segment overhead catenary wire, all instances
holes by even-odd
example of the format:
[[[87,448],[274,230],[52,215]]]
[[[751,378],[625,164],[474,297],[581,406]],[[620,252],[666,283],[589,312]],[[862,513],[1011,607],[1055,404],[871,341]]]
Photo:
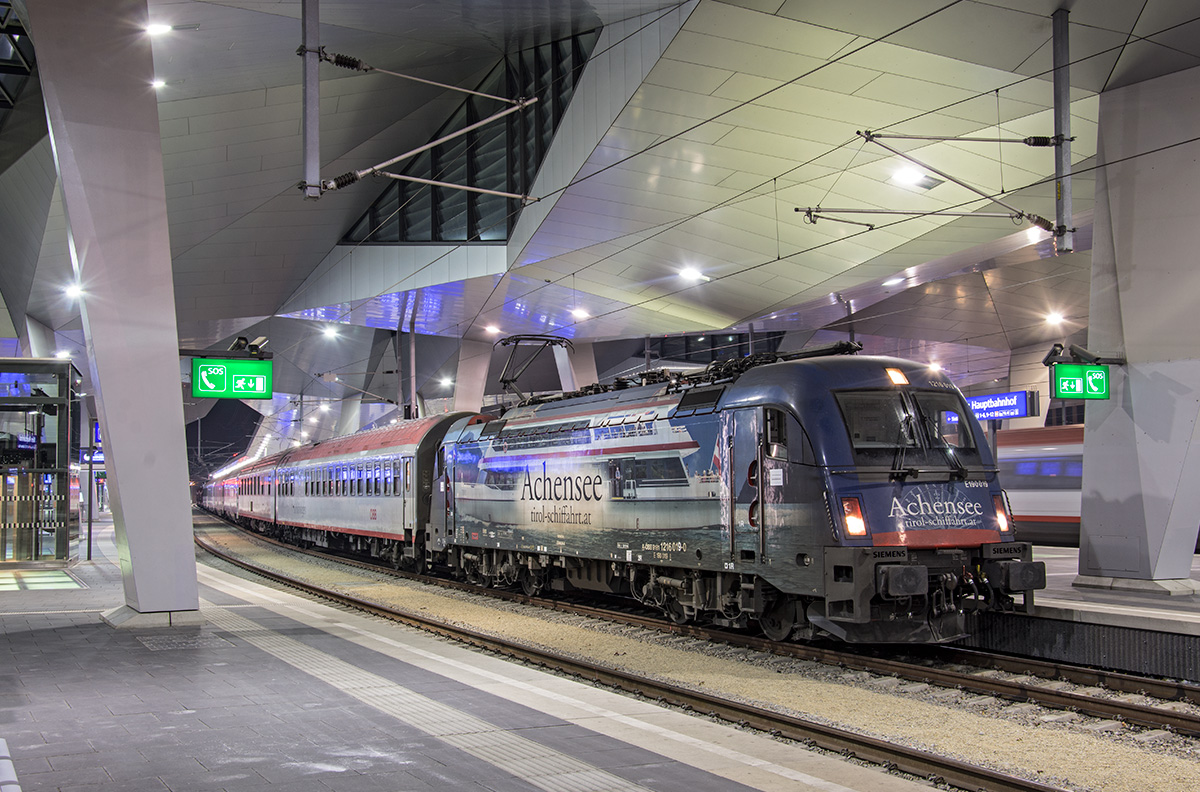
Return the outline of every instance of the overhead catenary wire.
[[[549,197],[559,192],[565,191],[566,189],[587,179],[592,178],[608,168],[617,166],[639,155],[650,151],[655,148],[692,130],[693,129],[711,121],[722,115],[740,107],[758,100],[763,97],[759,96],[738,104],[738,105],[711,119],[707,119],[691,127],[676,134],[657,141],[653,144],[633,153],[616,163],[611,163],[604,169],[585,175],[558,189],[547,193],[543,198]],[[748,190],[731,199],[725,200],[714,206],[680,219],[678,222],[673,222],[664,226],[664,230],[669,227],[676,227],[680,224],[687,221],[701,216],[705,213],[728,205],[732,202],[745,197],[745,195],[751,191]],[[886,128],[910,121],[915,120],[927,115],[931,115],[946,109],[948,109],[964,102],[970,101],[976,97],[973,96],[947,104],[943,107],[925,111],[895,122],[884,127]],[[1048,70],[1040,74],[1032,75],[1016,80],[1001,88],[1012,87],[1031,80],[1038,79],[1053,70]],[[1134,37],[1138,40],[1147,40],[1154,36],[1189,23],[1195,20],[1190,20],[1168,27],[1161,31],[1157,31],[1141,37]],[[1100,56],[1113,49],[1120,49],[1130,42],[1126,42],[1119,47],[1116,47],[1079,58],[1074,62],[1082,62]],[[828,242],[789,254],[789,256],[800,255],[804,253],[813,251],[828,244],[832,244],[841,240],[832,240],[834,241]],[[809,163],[813,162],[845,146],[845,142],[818,156],[814,157],[807,161]],[[828,64],[823,64],[785,84],[790,84],[795,82],[814,72]],[[651,299],[658,299],[664,296],[669,296],[678,293],[694,286],[690,286],[683,289],[679,289],[671,292],[666,295],[659,295]],[[734,273],[730,273],[730,276],[735,275],[761,265],[753,265],[748,268],[741,269]],[[908,220],[900,220],[895,223],[885,225],[877,227],[889,227],[904,222]],[[1026,186],[1035,186],[1046,182],[1048,180],[1040,180]],[[624,309],[618,309],[615,311],[608,312],[604,314],[598,314],[597,317],[608,315]],[[952,3],[932,13],[937,13],[955,4]],[[483,307],[476,313],[473,321],[478,319],[478,316],[482,313]],[[793,172],[803,165],[787,170],[784,174]],[[436,261],[425,264],[423,268],[435,265]],[[499,282],[492,288],[492,294],[494,294],[496,289],[499,288]],[[1085,169],[1074,172],[1077,174],[1086,172],[1092,169]],[[491,298],[489,294],[488,299],[483,301],[483,306],[487,305]],[[636,303],[626,307],[636,307],[647,301],[643,301],[643,303]],[[927,16],[908,24],[910,25],[929,17]],[[985,92],[982,92],[978,95],[984,95],[993,92],[990,90]],[[441,256],[436,259],[441,260],[445,255],[449,255],[449,252]],[[967,201],[960,205],[972,203],[975,201]],[[1009,191],[1002,190],[1000,194],[1002,195]],[[887,37],[886,36],[876,40],[877,42]],[[992,196],[983,196],[989,200]],[[611,245],[612,240],[605,241]],[[1192,141],[1181,141],[1180,144],[1184,143]],[[629,236],[642,236],[630,234]],[[1147,154],[1154,152],[1145,152]],[[511,299],[505,302],[511,302]],[[833,64],[833,61],[828,62]],[[856,139],[851,137],[851,140]],[[852,238],[853,236],[846,238]],[[540,285],[538,288],[542,288]]]

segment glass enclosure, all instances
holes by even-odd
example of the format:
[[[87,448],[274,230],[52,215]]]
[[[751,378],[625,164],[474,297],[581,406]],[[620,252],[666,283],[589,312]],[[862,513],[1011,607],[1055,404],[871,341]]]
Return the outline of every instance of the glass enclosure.
[[[72,463],[79,460],[79,412],[74,390],[79,375],[69,360],[0,358],[0,531],[0,563],[70,560],[72,541],[78,534],[78,473],[72,471]]]

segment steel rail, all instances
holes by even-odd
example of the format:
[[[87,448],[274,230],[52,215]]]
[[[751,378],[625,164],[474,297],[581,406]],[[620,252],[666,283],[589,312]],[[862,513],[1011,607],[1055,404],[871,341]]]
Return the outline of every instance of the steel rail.
[[[1117,720],[1142,727],[1164,729],[1191,736],[1200,736],[1200,717],[1189,713],[1054,689],[1048,686],[1060,679],[1076,685],[1096,686],[1164,699],[1200,702],[1200,686],[1179,682],[1153,679],[1059,663],[958,648],[930,647],[929,651],[937,662],[966,664],[1041,678],[1044,682],[1000,679],[907,661],[879,657],[849,648],[833,648],[809,644],[775,642],[764,638],[695,625],[677,625],[658,616],[623,613],[599,607],[427,576],[397,571],[363,561],[295,547],[251,532],[252,538],[290,550],[424,583],[568,613],[576,614],[778,655],[944,687],[1062,710],[1074,711],[1094,717]]]
[[[704,693],[587,661],[516,643],[503,638],[415,614],[398,611],[350,594],[330,590],[279,572],[263,569],[196,536],[195,544],[216,557],[290,587],[373,614],[496,653],[689,710],[784,737],[807,745],[880,765],[884,768],[967,789],[994,792],[1064,792],[1063,789],[888,741]]]

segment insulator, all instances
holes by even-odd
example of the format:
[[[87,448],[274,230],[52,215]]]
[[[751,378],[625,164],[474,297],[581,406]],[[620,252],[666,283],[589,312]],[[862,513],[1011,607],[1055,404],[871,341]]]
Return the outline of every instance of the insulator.
[[[348,186],[360,180],[360,178],[357,172],[349,172],[332,179],[333,189],[340,189]]]
[[[372,68],[368,66],[360,59],[354,58],[350,56],[336,53],[331,56],[331,61],[334,65],[352,70],[363,71],[368,71]]]
[[[1058,138],[1049,136],[1030,136],[1023,139],[1025,145],[1033,147],[1051,147],[1059,144]]]
[[[1056,230],[1053,222],[1034,214],[1026,214],[1026,219],[1032,224],[1050,233],[1055,233]]]

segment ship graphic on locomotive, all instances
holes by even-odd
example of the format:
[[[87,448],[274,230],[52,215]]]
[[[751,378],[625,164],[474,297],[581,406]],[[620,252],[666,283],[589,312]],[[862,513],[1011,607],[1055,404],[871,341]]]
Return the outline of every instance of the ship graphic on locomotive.
[[[844,343],[830,348],[728,361],[696,376],[650,372],[640,384],[618,383],[556,398],[529,401],[498,418],[463,412],[430,417],[298,448],[258,460],[224,480],[207,484],[201,505],[257,531],[291,542],[369,555],[403,567],[441,571],[485,585],[519,586],[527,593],[583,590],[631,596],[676,620],[758,629],[774,640],[832,638],[853,642],[945,642],[966,635],[966,612],[1031,605],[1033,592],[1045,586],[1045,564],[1033,561],[1031,545],[1015,540],[994,460],[964,399],[947,377],[913,361],[851,354],[858,346]]]

